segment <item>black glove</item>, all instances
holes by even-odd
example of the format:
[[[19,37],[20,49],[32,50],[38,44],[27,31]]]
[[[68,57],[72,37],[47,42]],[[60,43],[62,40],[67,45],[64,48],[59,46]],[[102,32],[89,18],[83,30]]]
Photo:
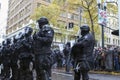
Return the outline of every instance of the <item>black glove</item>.
[[[36,31],[33,35],[33,39],[36,40],[37,38]]]

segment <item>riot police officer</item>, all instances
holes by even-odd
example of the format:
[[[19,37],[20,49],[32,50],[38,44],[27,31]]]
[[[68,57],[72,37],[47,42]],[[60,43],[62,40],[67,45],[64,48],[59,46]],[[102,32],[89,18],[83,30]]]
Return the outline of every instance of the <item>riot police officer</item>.
[[[1,56],[0,54],[1,60],[0,58],[1,62],[1,78],[4,78],[4,74],[3,65],[3,57],[2,56],[5,50],[5,41],[6,40],[2,41],[1,52]]]
[[[61,53],[60,49],[55,49],[52,57],[54,58],[54,63],[57,63],[57,68],[62,68],[63,64],[64,55]]]
[[[65,64],[66,66],[65,65],[66,72],[69,72],[70,70],[70,55],[71,47],[71,43],[69,42],[67,42],[64,49],[63,48],[63,52],[65,57]]]
[[[52,52],[51,50],[51,46],[53,39],[54,35],[54,31],[49,24],[49,22],[47,18],[46,17],[42,17],[37,21],[39,25],[39,31],[37,32],[33,35],[34,43],[34,50],[35,58],[35,62],[36,66],[35,64],[37,75],[37,80],[51,80],[51,71],[52,61],[53,63],[51,56]]]
[[[18,50],[16,48],[17,43],[18,39],[17,36],[14,36],[13,38],[13,42],[11,46],[12,51],[10,52],[12,52],[11,57],[11,63],[12,75],[11,80],[17,80],[18,78],[18,64],[17,66],[18,58]]]
[[[2,72],[3,70],[3,75],[4,79],[9,79],[10,77],[10,68],[11,56],[12,52],[11,54],[11,39],[9,38],[7,38],[5,44],[3,41],[2,54],[2,60],[3,68]]]
[[[90,29],[88,25],[84,25],[80,27],[81,31],[81,33],[82,37],[79,38],[77,42],[76,42],[72,48],[71,53],[72,57],[74,61],[74,69],[75,75],[74,76],[74,80],[80,80],[80,79],[82,75],[82,80],[89,80],[88,71],[89,73],[89,71],[93,66],[90,65],[93,63],[93,55],[92,55],[94,47],[94,38],[92,34],[88,32],[90,31]]]
[[[1,69],[2,61],[2,45],[0,45],[0,67]],[[0,77],[2,77],[2,74],[0,72]]]
[[[20,72],[19,76],[19,80],[33,80],[32,71],[31,72],[29,68],[31,67],[29,66],[31,61],[32,61],[33,57],[32,52],[33,54],[32,47],[32,40],[31,35],[33,31],[33,29],[29,27],[25,27],[25,31],[23,35],[23,39],[20,40],[18,50],[19,50],[19,54],[18,57],[20,61],[19,65],[20,64],[19,74]]]

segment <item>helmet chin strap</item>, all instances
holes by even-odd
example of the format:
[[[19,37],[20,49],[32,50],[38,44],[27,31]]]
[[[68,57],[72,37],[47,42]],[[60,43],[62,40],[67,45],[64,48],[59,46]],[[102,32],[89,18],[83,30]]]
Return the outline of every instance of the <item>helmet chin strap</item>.
[[[39,29],[40,29],[46,24],[43,25],[39,24]]]
[[[90,32],[85,32],[81,31],[81,35],[83,36],[89,33]]]

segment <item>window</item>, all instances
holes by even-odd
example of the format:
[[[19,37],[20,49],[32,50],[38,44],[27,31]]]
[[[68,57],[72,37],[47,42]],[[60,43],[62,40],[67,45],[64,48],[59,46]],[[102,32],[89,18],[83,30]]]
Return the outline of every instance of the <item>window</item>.
[[[23,21],[20,21],[18,26],[19,28],[22,27]]]
[[[119,44],[117,42],[117,38],[116,40],[116,44]]]
[[[79,20],[79,16],[74,14],[74,20]]]
[[[110,44],[111,40],[109,37],[109,42]]]
[[[68,13],[68,18],[72,19],[70,18],[72,18],[72,14]]]
[[[50,3],[52,1],[50,0],[43,0]]]
[[[37,7],[40,7],[41,3],[37,3]]]
[[[59,15],[62,17],[66,17],[66,12],[63,12]]]
[[[104,41],[108,43],[108,38]]]
[[[113,44],[115,44],[115,40],[113,38]]]
[[[31,10],[31,4],[29,4],[26,8],[26,14],[30,12]]]
[[[17,26],[17,24],[16,24],[11,28],[13,28],[12,31],[15,31]]]

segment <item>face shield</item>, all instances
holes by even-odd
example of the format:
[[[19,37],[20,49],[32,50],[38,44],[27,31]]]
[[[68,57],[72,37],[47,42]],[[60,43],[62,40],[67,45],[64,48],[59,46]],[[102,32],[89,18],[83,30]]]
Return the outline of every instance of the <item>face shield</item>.
[[[35,26],[35,27],[37,30],[40,29],[39,26],[38,21]]]
[[[25,36],[27,37],[31,35],[33,31],[34,30],[30,27],[26,27],[24,31],[25,31]]]
[[[11,39],[9,38],[7,39],[6,40],[6,44],[11,44]]]
[[[22,32],[21,32],[17,35],[17,39],[23,39],[24,38],[24,34],[26,33]]]

